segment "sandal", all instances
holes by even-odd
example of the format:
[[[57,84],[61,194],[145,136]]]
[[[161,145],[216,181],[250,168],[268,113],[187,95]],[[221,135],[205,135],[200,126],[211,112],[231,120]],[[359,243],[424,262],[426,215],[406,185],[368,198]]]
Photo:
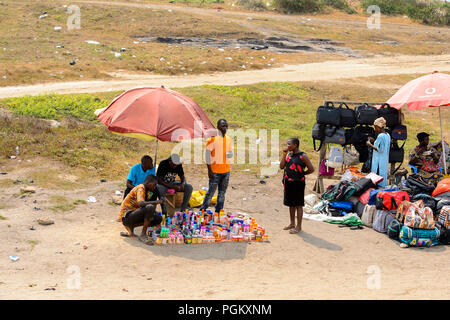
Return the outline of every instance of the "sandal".
[[[120,232],[120,236],[125,237],[129,237],[129,233],[127,232],[122,232],[124,231]]]
[[[288,231],[290,232],[288,233],[292,234],[296,234],[300,232],[302,232],[300,231],[302,230],[298,231],[294,228]]]

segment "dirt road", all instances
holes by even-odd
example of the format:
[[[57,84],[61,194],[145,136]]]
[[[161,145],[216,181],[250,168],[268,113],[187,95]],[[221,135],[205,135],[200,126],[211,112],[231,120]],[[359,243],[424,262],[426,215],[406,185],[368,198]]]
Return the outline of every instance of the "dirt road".
[[[430,56],[407,56],[403,56],[354,59],[339,61],[328,61],[317,63],[294,65],[288,65],[278,68],[250,71],[240,71],[197,75],[175,76],[138,74],[133,75],[116,73],[117,80],[80,81],[49,83],[34,85],[4,87],[0,88],[0,98],[12,97],[50,93],[68,94],[75,93],[87,93],[126,90],[134,87],[149,86],[183,87],[209,84],[226,85],[243,85],[261,82],[290,81],[310,81],[331,80],[386,75],[413,74],[430,73],[436,70],[443,72],[450,72],[450,55]]]

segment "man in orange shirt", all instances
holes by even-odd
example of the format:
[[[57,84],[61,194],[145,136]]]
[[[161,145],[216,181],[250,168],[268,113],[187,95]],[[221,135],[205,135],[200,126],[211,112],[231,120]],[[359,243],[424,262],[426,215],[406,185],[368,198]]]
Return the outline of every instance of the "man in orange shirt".
[[[230,168],[229,159],[233,158],[232,145],[232,141],[230,137],[226,136],[226,132],[228,128],[228,122],[224,119],[220,119],[217,123],[218,135],[207,140],[206,147],[206,162],[208,170],[209,182],[209,187],[200,210],[207,209],[216,190],[218,187],[218,192],[217,203],[215,208],[215,212],[219,212],[224,206],[225,198],[225,194],[228,186],[230,174]]]

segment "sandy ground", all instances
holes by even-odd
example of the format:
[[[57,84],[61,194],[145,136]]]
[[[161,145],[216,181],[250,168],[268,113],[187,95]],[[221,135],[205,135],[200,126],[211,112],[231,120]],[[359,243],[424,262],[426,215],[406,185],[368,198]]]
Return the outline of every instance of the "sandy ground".
[[[426,249],[400,248],[398,243],[371,229],[351,230],[322,222],[304,220],[302,233],[294,236],[281,229],[288,223],[288,210],[282,204],[281,173],[266,180],[267,184],[260,184],[257,177],[244,172],[232,171],[225,210],[249,212],[270,234],[270,243],[233,243],[194,245],[147,246],[134,239],[122,238],[118,233],[124,229],[116,220],[119,207],[108,204],[122,181],[96,182],[80,189],[71,191],[51,190],[38,187],[36,193],[24,198],[16,198],[20,185],[2,188],[0,203],[12,206],[0,212],[8,220],[0,220],[0,299],[450,299],[450,287],[445,275],[449,272],[449,246],[438,246]],[[34,159],[25,168],[15,160],[9,160],[1,171],[9,174],[0,176],[0,181],[6,179],[26,179],[32,170],[60,169],[67,179],[74,179],[70,171],[55,163]],[[74,210],[62,213],[48,210],[51,195],[60,195],[73,200],[95,196],[98,202],[78,205]],[[188,180],[197,189],[207,185],[206,170],[185,167]],[[69,289],[67,284],[74,284],[73,266],[80,271],[80,289]],[[36,220],[48,216],[56,223],[48,226],[39,225]],[[9,255],[19,256],[17,263],[10,260]],[[379,281],[379,288],[373,288],[375,276]],[[314,180],[312,176],[307,182],[310,189]],[[33,247],[31,240],[38,241]]]
[[[68,94],[73,93],[86,93],[127,90],[132,88],[146,86],[187,87],[207,84],[226,85],[243,85],[261,82],[292,81],[312,81],[346,79],[385,75],[413,74],[430,73],[436,70],[443,72],[450,72],[450,55],[426,56],[408,56],[403,55],[392,57],[382,57],[359,59],[352,59],[341,61],[332,61],[295,65],[287,65],[283,67],[265,70],[241,71],[198,75],[178,76],[150,75],[136,75],[116,73],[117,80],[80,81],[49,83],[35,85],[0,87],[0,98],[13,97],[27,95],[36,95],[48,93]]]

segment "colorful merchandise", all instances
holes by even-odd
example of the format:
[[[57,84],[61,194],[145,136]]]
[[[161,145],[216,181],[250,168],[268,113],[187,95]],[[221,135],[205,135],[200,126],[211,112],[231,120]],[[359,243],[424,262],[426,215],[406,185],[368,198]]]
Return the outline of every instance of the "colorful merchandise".
[[[225,214],[224,210],[214,213],[209,210],[199,212],[176,212],[172,218],[166,219],[164,215],[159,234],[154,231],[152,235],[156,244],[162,245],[169,244],[195,244],[225,242],[236,242],[269,241],[269,237],[265,232],[265,228],[257,224],[254,218],[252,218],[247,214],[239,212]]]

